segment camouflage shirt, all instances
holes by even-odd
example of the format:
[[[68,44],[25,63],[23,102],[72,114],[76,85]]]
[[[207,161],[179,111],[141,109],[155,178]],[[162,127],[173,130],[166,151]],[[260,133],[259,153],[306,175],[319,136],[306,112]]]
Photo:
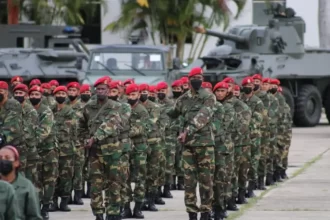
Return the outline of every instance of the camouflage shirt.
[[[282,135],[291,130],[292,125],[292,121],[291,110],[288,104],[286,102],[284,106],[284,111],[282,123],[278,126],[278,134],[282,134]]]
[[[162,138],[161,134],[165,134],[163,133],[161,133],[159,129],[160,123],[159,121],[160,117],[161,109],[160,105],[157,104],[149,100],[146,100],[144,104],[143,102],[143,106],[145,107],[149,114],[148,127],[147,125],[148,129],[148,144],[156,144],[161,142]]]
[[[197,147],[204,146],[215,146],[214,135],[212,129],[212,123],[215,105],[216,101],[214,95],[201,88],[196,94],[192,94],[192,92],[188,91],[180,97],[177,100],[174,106],[168,111],[168,115],[173,118],[176,118],[182,115],[184,119],[184,129],[187,133],[186,141],[185,142],[185,146]]]
[[[167,134],[169,135],[171,134],[170,127],[171,121],[175,120],[173,119],[172,119],[166,114],[169,109],[174,105],[174,102],[171,100],[167,98],[166,98],[162,100],[158,100],[158,104],[160,105],[161,110],[159,122],[159,127],[161,134],[165,134],[163,136],[163,140]]]
[[[280,126],[281,125],[283,120],[284,120],[285,110],[285,105],[286,103],[285,98],[281,93],[277,92],[275,95],[275,96],[278,100],[279,104],[279,113],[278,124],[276,125]]]
[[[130,131],[129,133],[132,140],[135,146],[142,144],[146,145],[147,139],[147,135],[148,127],[147,129],[148,124],[149,116],[148,112],[144,106],[140,103],[139,103],[133,107],[132,110],[131,116],[129,120],[130,127]],[[145,146],[145,151],[147,147],[148,146]]]
[[[132,112],[131,106],[127,103],[123,103],[117,102],[121,104],[120,110],[120,114],[122,122],[122,128],[120,131],[119,139],[122,146],[121,149],[125,152],[127,152],[131,150],[131,146],[132,146],[131,140],[129,136],[130,127],[129,120],[131,116]]]
[[[278,120],[279,116],[279,103],[277,98],[273,95],[269,93],[268,94],[270,101],[270,106],[268,111],[269,125],[271,130],[276,130]]]
[[[263,103],[264,107],[263,114],[263,120],[261,124],[261,129],[264,130],[264,129],[266,130],[269,125],[269,121],[268,110],[270,106],[270,99],[268,94],[267,93],[267,92],[261,90],[257,90],[259,91],[255,92],[255,95],[260,98]]]
[[[220,135],[220,137],[219,146],[216,146],[220,152],[224,153],[228,153],[227,154],[233,153],[234,148],[234,144],[232,140],[232,134],[234,133],[235,129],[235,123],[236,113],[232,104],[232,99],[227,99],[222,103],[223,105],[223,111],[224,109],[221,125],[223,131]]]
[[[49,95],[50,96],[45,97],[47,96],[42,96],[41,103],[49,106],[52,111],[55,107],[56,108],[57,103],[56,102],[55,98],[53,96]]]
[[[85,128],[79,128],[79,122],[83,117],[83,109],[85,105],[86,104],[80,101],[82,100],[77,100],[74,102],[70,102],[69,100],[65,103],[68,105],[72,108],[75,114],[76,121],[77,125],[76,124],[77,132],[77,137],[75,142],[75,146],[78,147],[82,146],[84,145],[84,141],[88,132],[88,131],[85,126]]]
[[[179,117],[174,119],[172,118],[170,118],[170,122],[169,129],[168,129],[171,134],[172,135],[179,136],[179,134],[182,130],[183,132],[183,117],[180,115]],[[175,103],[177,99],[173,99],[173,106],[174,104]]]
[[[36,138],[36,132],[35,134],[37,123],[38,125],[38,114],[37,112],[30,103],[29,101],[25,101],[23,105],[23,130],[24,134],[25,144],[27,148],[27,159],[30,160],[35,160],[39,158],[37,151],[37,146],[38,142]]]

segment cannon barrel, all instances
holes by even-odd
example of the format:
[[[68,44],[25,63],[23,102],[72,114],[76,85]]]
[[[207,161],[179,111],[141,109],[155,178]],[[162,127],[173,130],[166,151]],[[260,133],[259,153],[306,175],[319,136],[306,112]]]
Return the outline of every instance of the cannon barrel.
[[[243,37],[231,34],[227,34],[213,31],[209,30],[206,30],[205,34],[208,35],[216,37],[227,40],[236,42],[241,43],[247,43],[247,39],[246,39]]]

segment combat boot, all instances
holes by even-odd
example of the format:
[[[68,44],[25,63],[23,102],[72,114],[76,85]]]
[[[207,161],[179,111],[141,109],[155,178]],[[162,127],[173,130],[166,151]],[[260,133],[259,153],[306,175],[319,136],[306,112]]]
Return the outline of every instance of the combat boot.
[[[135,205],[133,212],[133,218],[142,219],[144,219],[144,216],[141,210],[142,203],[140,202],[136,202]]]
[[[131,218],[132,216],[132,212],[130,207],[130,203],[128,202],[129,203],[125,203],[123,211],[122,210],[121,215],[122,219]]]
[[[95,215],[96,219],[94,220],[104,220],[103,214],[97,214]]]
[[[238,198],[236,203],[239,204],[246,204],[247,202],[247,200],[245,198],[245,189],[239,189]]]
[[[72,205],[73,203],[74,205],[72,195],[72,190],[71,192],[68,200],[68,204]]]
[[[188,212],[189,218],[189,220],[197,220],[197,213],[192,212]]]
[[[288,179],[288,177],[286,173],[286,171],[287,170],[283,169],[281,171],[281,177],[283,180]]]
[[[165,205],[165,201],[161,198],[162,190],[161,192],[161,187],[158,187],[158,193],[156,194],[155,203],[155,204],[160,205]]]
[[[53,203],[51,204],[50,205],[48,209],[48,212],[55,212],[59,210],[58,201],[58,197],[54,196],[53,199]]]
[[[202,212],[200,218],[200,220],[209,220],[209,212]]]
[[[106,218],[106,220],[121,220],[121,216],[119,215],[107,215]]]
[[[233,195],[232,198],[227,201],[227,210],[232,211],[238,211],[239,209],[236,204],[236,200],[235,202],[236,199]]]
[[[78,205],[84,205],[84,203],[82,199],[82,197],[83,191],[81,190],[75,190],[74,197],[74,199],[73,204]]]
[[[61,201],[60,205],[59,210],[65,212],[70,212],[71,210],[68,205],[69,197],[61,197]]]
[[[171,190],[176,190],[176,175],[173,175],[172,178]]]
[[[227,208],[226,210],[227,204],[227,200],[225,200],[224,203],[224,210],[222,210],[222,212],[223,218],[227,218],[228,217]]]
[[[214,215],[214,220],[223,220],[224,217],[223,216],[222,212],[218,210],[215,210]]]
[[[173,196],[170,191],[170,185],[164,185],[164,188],[162,196],[164,198],[173,198]]]
[[[47,204],[43,204],[41,211],[41,215],[43,219],[44,220],[49,220],[49,215],[48,210],[49,212],[49,206],[51,205]]]
[[[266,186],[269,186],[274,185],[273,176],[273,175],[268,173],[266,177]]]
[[[280,171],[278,170],[274,172],[274,177],[276,182],[283,182],[283,180],[281,178]]]
[[[145,194],[144,201],[142,203],[141,210],[143,211],[147,211],[148,209],[147,202],[148,198],[147,200],[147,194],[146,192]],[[145,191],[147,192],[147,190]]]
[[[153,212],[157,212],[158,210],[156,206],[155,205],[155,194],[153,193],[148,193],[148,210]]]
[[[258,179],[258,189],[261,190],[266,190],[264,179],[264,176],[259,176]]]
[[[178,176],[178,179],[177,190],[181,190],[180,191],[184,190],[184,177],[182,176]]]
[[[248,187],[247,191],[246,198],[251,198],[256,197],[253,191],[255,189],[255,185],[256,185],[254,181],[249,181]]]

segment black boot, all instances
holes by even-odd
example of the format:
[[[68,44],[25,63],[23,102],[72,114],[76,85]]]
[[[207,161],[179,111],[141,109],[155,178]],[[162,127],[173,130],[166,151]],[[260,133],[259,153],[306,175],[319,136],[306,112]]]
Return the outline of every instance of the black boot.
[[[91,183],[89,182],[87,182],[87,189],[86,194],[86,198],[91,198],[90,195],[91,187]]]
[[[121,216],[119,215],[107,215],[106,218],[106,220],[121,220]]]
[[[227,210],[232,211],[237,211],[239,210],[236,204],[236,200],[235,202],[236,199],[233,195],[232,198],[227,201]]]
[[[222,212],[223,218],[227,218],[228,217],[227,208],[226,209],[227,205],[227,200],[225,200],[224,203],[224,210],[222,210]]]
[[[268,173],[266,177],[266,186],[269,186],[274,185],[273,176],[273,175]]]
[[[280,171],[278,170],[274,172],[274,177],[275,175],[276,182],[283,182],[283,180],[281,178]]]
[[[259,176],[258,179],[258,189],[261,190],[266,190],[264,179],[264,176]]]
[[[202,212],[200,218],[200,220],[209,220],[209,212]]]
[[[182,176],[178,176],[178,179],[177,190],[182,190],[180,191],[184,190],[184,177]]]
[[[142,203],[140,202],[136,202],[135,205],[133,212],[133,218],[142,219],[144,219],[144,215],[142,213],[141,209]]]
[[[155,205],[155,197],[156,197],[154,193],[148,193],[148,210],[153,212],[157,212],[158,210],[156,206]]]
[[[96,219],[94,220],[104,220],[103,214],[97,214],[95,215]]]
[[[59,210],[65,212],[70,212],[71,210],[68,206],[69,197],[61,197],[61,201],[60,205]]]
[[[170,191],[170,185],[164,185],[164,188],[162,196],[164,198],[173,198],[173,196]]]
[[[148,200],[147,197],[147,193],[145,193],[144,201],[143,202],[141,208],[142,211],[148,211],[147,200]]]
[[[73,203],[74,205],[72,195],[72,190],[71,192],[68,200],[68,204],[72,205]]]
[[[172,178],[171,190],[176,190],[176,175],[173,175]]]
[[[51,205],[47,204],[43,204],[41,211],[41,215],[43,219],[44,220],[49,220],[49,215],[48,210],[49,212],[49,206]]]
[[[132,212],[130,207],[130,203],[125,203],[123,211],[121,213],[121,217],[122,219],[131,218],[132,216]]]
[[[214,215],[214,220],[223,220],[224,217],[223,216],[222,212],[218,210],[215,210]]]
[[[247,192],[247,193],[246,197],[249,198],[251,198],[256,197],[256,196],[253,191],[255,189],[255,185],[256,185],[254,181],[249,181]]]
[[[165,205],[165,201],[161,198],[162,190],[161,192],[161,187],[158,187],[158,193],[156,194],[155,203],[155,204],[160,205]]]
[[[192,212],[188,212],[189,218],[189,220],[197,220],[197,213]]]
[[[280,174],[282,179],[284,180],[289,178],[288,177],[286,173],[286,171],[284,168],[283,170],[281,170]]]
[[[74,199],[73,204],[78,205],[84,205],[84,203],[82,199],[82,197],[83,191],[81,190],[75,190]]]
[[[53,199],[53,203],[51,204],[50,205],[48,209],[48,212],[55,212],[59,210],[58,201],[58,197],[54,196]]]
[[[237,204],[246,204],[247,202],[247,200],[245,198],[245,189],[239,189],[238,197],[237,202]]]

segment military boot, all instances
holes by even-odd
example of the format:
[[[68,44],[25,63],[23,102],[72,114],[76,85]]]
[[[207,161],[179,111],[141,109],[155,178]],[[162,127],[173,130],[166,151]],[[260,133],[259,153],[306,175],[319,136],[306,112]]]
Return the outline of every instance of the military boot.
[[[83,191],[81,190],[75,190],[74,197],[74,199],[73,204],[78,205],[84,205],[84,203],[82,199],[82,197]]]
[[[209,212],[202,212],[200,218],[200,220],[209,220]]]
[[[74,205],[72,195],[72,190],[71,192],[68,200],[68,204],[72,205],[73,203]]]
[[[95,217],[96,217],[95,220],[104,220],[103,214],[96,214]]]
[[[154,193],[148,193],[148,210],[153,212],[157,212],[158,210],[156,206],[155,205],[155,197],[156,197]]]
[[[245,189],[239,189],[238,198],[236,203],[239,204],[246,204],[247,202],[247,200],[245,198]]]
[[[135,205],[133,212],[133,218],[142,219],[144,219],[144,216],[141,210],[142,203],[140,202],[136,202]]]
[[[156,193],[155,204],[160,205],[165,205],[165,202],[161,197],[162,194],[161,187],[158,187],[158,192],[157,195]]]
[[[173,196],[170,191],[170,185],[164,185],[164,189],[162,195],[163,198],[173,198]]]
[[[222,210],[223,218],[227,218],[228,217],[227,208],[226,210],[227,204],[227,200],[225,200],[224,203],[224,209]]]
[[[69,197],[61,197],[61,201],[60,205],[59,210],[65,212],[70,212],[71,210],[68,205]]]
[[[274,185],[273,176],[273,175],[268,173],[266,177],[266,186],[269,186]]]
[[[121,216],[119,215],[107,215],[106,218],[106,220],[121,220]]]
[[[49,206],[51,205],[47,204],[43,204],[41,211],[41,215],[43,219],[44,220],[49,220],[49,215],[48,210],[49,212]]]
[[[176,175],[173,175],[172,178],[171,190],[176,190]]]
[[[192,212],[188,212],[189,218],[189,220],[197,220],[197,213]]]
[[[254,181],[249,181],[248,187],[247,191],[246,198],[251,198],[256,197],[253,191],[255,189],[255,185],[256,185]]]
[[[227,210],[232,211],[238,211],[239,209],[236,204],[236,199],[233,195],[232,198],[227,201]]]
[[[258,179],[258,189],[261,190],[266,190],[264,179],[264,176],[259,176]]]
[[[129,203],[125,203],[123,211],[122,210],[121,215],[122,219],[131,218],[132,216],[132,212],[130,207],[130,203],[128,202]]]
[[[221,211],[219,210],[215,210],[214,215],[214,220],[223,220],[223,215]]]
[[[284,180],[289,178],[288,177],[286,173],[286,170],[284,169],[282,169],[280,173],[281,174],[281,178]]]
[[[143,211],[147,211],[148,209],[147,203],[148,197],[147,199],[147,194],[146,192],[145,194],[144,200],[141,207],[142,212]],[[145,191],[147,192],[147,190]]]
[[[184,177],[182,176],[178,176],[178,179],[177,190],[181,190],[180,191],[184,190]]]
[[[281,178],[280,171],[278,170],[274,172],[274,178],[276,182],[283,182],[283,180]]]
[[[50,205],[48,209],[48,212],[55,212],[59,210],[58,202],[58,198],[59,197],[55,196],[53,198],[53,203],[51,204]]]

